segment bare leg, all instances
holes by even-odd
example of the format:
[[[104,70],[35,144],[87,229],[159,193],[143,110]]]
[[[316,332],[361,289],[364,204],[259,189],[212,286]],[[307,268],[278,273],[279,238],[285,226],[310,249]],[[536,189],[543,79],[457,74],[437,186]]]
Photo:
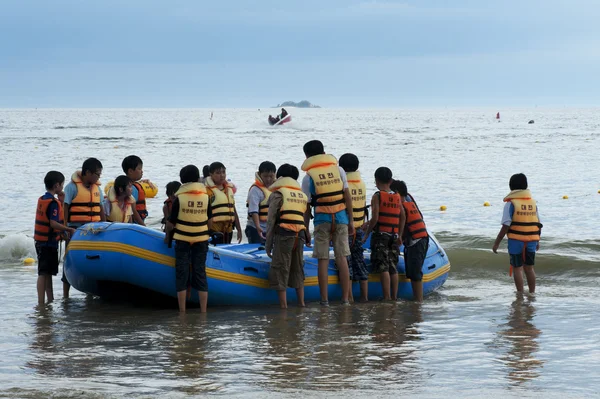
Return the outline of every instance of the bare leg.
[[[391,300],[397,300],[398,288],[399,281],[397,272],[393,274],[390,274],[391,295]]]
[[[207,309],[208,292],[206,291],[199,291],[200,313],[206,313]]]
[[[351,286],[350,281],[349,270],[348,266],[347,257],[337,257],[336,261],[339,273],[339,277],[342,289],[342,302],[348,301],[349,297],[350,287]]]
[[[349,302],[354,303],[354,299],[352,289],[353,282],[351,280],[349,283],[350,285],[349,296],[348,298]]]
[[[390,290],[390,277],[389,272],[385,271],[387,272],[382,272],[380,275],[380,280],[381,282],[384,299],[385,300],[389,300],[391,299]]]
[[[71,285],[69,283],[65,282],[63,282],[63,297],[65,298],[69,298],[69,292]]]
[[[177,294],[179,309],[180,312],[185,312],[186,310],[187,289],[182,291],[178,291]]]
[[[412,287],[414,300],[418,302],[422,302],[423,300],[423,282],[421,281],[411,281],[411,285]]]
[[[50,275],[46,276],[45,289],[45,290],[48,302],[52,302],[54,300],[53,291],[52,277],[53,276]]]
[[[535,293],[536,283],[536,275],[533,266],[525,265],[523,266],[527,281],[530,294],[531,293]]]
[[[361,302],[367,302],[368,300],[368,280],[361,280],[360,282]]]
[[[304,286],[301,287],[296,289],[296,292],[298,300],[298,306],[303,307],[305,307],[304,296]]]
[[[287,309],[287,301],[286,290],[279,290],[281,291],[277,291],[278,295],[279,302],[281,310],[282,309]]]
[[[320,289],[321,301],[328,302],[328,271],[329,259],[318,259],[318,281]]]
[[[517,267],[513,268],[513,274],[515,286],[518,292],[523,292],[523,288],[524,284],[523,278],[522,267]]]
[[[44,305],[45,301],[46,281],[46,276],[44,275],[39,275],[37,281],[38,305]]]

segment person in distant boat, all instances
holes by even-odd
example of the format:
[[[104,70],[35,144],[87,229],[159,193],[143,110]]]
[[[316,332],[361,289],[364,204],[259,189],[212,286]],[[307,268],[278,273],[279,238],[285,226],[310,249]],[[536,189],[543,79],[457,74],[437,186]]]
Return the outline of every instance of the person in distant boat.
[[[534,269],[535,254],[539,247],[542,225],[539,218],[537,203],[532,197],[528,185],[527,178],[523,173],[512,175],[509,182],[510,193],[504,198],[505,204],[502,220],[502,225],[492,249],[495,254],[505,235],[508,235],[508,249],[510,260],[510,268],[509,275],[514,273],[514,280],[517,291],[522,292],[524,288],[523,270],[526,276],[530,293],[535,293],[536,277]]]
[[[253,243],[264,244],[267,226],[268,207],[269,208],[268,202],[271,192],[268,187],[272,185],[275,180],[276,169],[275,164],[269,161],[264,161],[259,165],[258,172],[255,173],[255,181],[249,189],[246,204],[248,211],[248,218],[245,233],[249,243]]]
[[[353,214],[353,222],[355,230],[355,234],[349,237],[350,255],[348,258],[350,280],[359,282],[361,295],[360,302],[368,302],[368,269],[364,257],[363,238],[364,232],[361,228],[364,224],[367,217],[366,196],[366,186],[358,170],[359,164],[358,158],[355,154],[347,153],[341,156],[339,160],[339,165],[346,172],[349,190],[352,198]],[[350,297],[352,296],[350,291]]]
[[[288,113],[283,107],[281,110],[281,115],[280,113],[279,119],[282,120],[288,115]]]
[[[167,184],[165,188],[166,190],[167,200],[164,201],[163,210],[163,218],[161,222],[163,226],[163,230],[164,230],[166,223],[170,216],[172,209],[172,205],[176,197],[175,195],[178,190],[181,186],[181,183],[177,181],[172,181]]]
[[[143,174],[143,163],[140,157],[133,155],[125,157],[122,163],[123,172],[132,180],[132,195],[136,202],[135,208],[143,221],[148,217],[148,213],[146,205],[146,195],[141,183],[145,181],[141,181]]]
[[[323,143],[318,140],[313,140],[304,144],[303,150],[306,158],[301,168],[306,174],[302,181],[302,190],[308,198],[309,206],[305,215],[305,224],[307,231],[307,243],[311,243],[308,231],[310,220],[310,208],[314,208],[314,236],[315,240],[312,257],[318,259],[318,280],[321,298],[320,305],[329,306],[328,297],[328,273],[330,242],[332,242],[335,259],[339,274],[342,291],[342,305],[348,305],[351,286],[350,282],[347,257],[351,254],[347,237],[354,234],[352,202],[345,171],[339,166],[336,158],[332,155],[325,153]]]
[[[206,185],[211,203],[212,207],[213,227],[211,233],[213,244],[227,244],[231,243],[233,235],[233,228],[237,229],[237,239],[240,244],[242,240],[241,227],[235,205],[234,192],[233,185],[227,181],[226,170],[225,166],[220,162],[213,162],[209,168],[210,176],[206,178]]]
[[[270,114],[268,120],[270,125],[274,125],[278,123],[280,119],[278,118],[280,117],[274,117],[271,115]]]
[[[390,186],[391,190],[400,194],[403,207],[406,217],[406,223],[402,234],[404,246],[405,276],[410,279],[413,292],[414,299],[419,302],[423,302],[423,284],[422,280],[423,276],[422,268],[427,255],[429,244],[429,238],[426,226],[423,220],[423,216],[414,199],[407,191],[407,187],[404,181],[394,180]]]
[[[105,214],[107,215],[107,221],[122,223],[131,223],[133,220],[137,224],[145,226],[144,222],[135,208],[135,200],[132,194],[132,182],[127,176],[121,175],[116,178],[113,185],[110,189],[104,203]]]
[[[65,179],[64,175],[60,172],[56,171],[49,171],[44,178],[46,193],[38,199],[36,211],[34,235],[35,247],[38,258],[38,276],[37,283],[38,303],[40,306],[45,304],[45,298],[51,303],[54,299],[52,277],[58,275],[59,259],[58,251],[59,243],[63,238],[63,234],[73,234],[75,229],[64,225],[63,214],[62,210],[64,197],[63,187]]]
[[[180,313],[186,311],[186,296],[188,285],[199,292],[200,312],[206,312],[208,296],[208,286],[206,272],[206,259],[208,251],[209,230],[211,226],[211,220],[212,212],[208,194],[205,186],[199,182],[200,174],[199,169],[194,165],[188,165],[180,170],[180,178],[182,185],[176,193],[172,206],[172,211],[166,226],[165,243],[170,247],[173,238],[175,243],[176,289]]]
[[[83,163],[81,171],[76,171],[71,177],[71,181],[65,187],[64,191],[65,195],[64,202],[65,206],[64,211],[64,218],[67,226],[76,229],[87,223],[94,222],[106,221],[104,210],[102,204],[104,201],[104,192],[99,188],[101,184],[99,180],[102,173],[103,167],[102,163],[96,158],[88,158]],[[64,268],[61,280],[63,283],[63,297],[68,299],[69,295],[70,285],[64,273]]]
[[[400,194],[393,191],[390,186],[393,181],[392,171],[386,167],[379,167],[375,172],[375,181],[378,191],[373,196],[371,202],[371,219],[366,228],[364,241],[373,232],[371,239],[371,273],[380,273],[380,278],[384,300],[397,300],[398,285],[399,281],[397,270],[397,265],[399,257],[399,248],[402,244],[402,235],[407,217],[402,206]]]
[[[277,171],[277,180],[268,188],[272,193],[269,198],[268,203],[267,238],[265,248],[267,255],[272,259],[269,274],[269,283],[271,288],[277,290],[281,309],[287,308],[287,300],[286,291],[288,287],[296,289],[299,307],[305,307],[304,296],[304,260],[303,253],[304,245],[307,241],[306,228],[304,221],[304,217],[308,204],[307,196],[303,193],[300,185],[297,181],[299,174],[298,168],[289,164],[283,164]]]

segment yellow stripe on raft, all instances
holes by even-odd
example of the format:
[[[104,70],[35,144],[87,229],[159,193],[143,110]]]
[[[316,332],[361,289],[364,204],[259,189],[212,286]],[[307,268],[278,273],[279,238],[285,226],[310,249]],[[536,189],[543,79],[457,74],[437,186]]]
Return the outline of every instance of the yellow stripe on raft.
[[[71,241],[67,248],[67,252],[71,250],[94,250],[120,253],[161,264],[171,267],[175,267],[175,258],[152,251],[125,244],[113,242],[83,241]],[[208,277],[230,282],[263,288],[269,288],[269,280],[261,278],[243,275],[207,267],[206,272]],[[448,273],[450,269],[450,263],[448,263],[432,273],[424,274],[423,278],[423,282],[429,282],[434,280],[444,274]],[[314,276],[305,278],[305,286],[318,286],[318,277]],[[334,275],[328,275],[328,284],[339,284],[339,277]],[[369,282],[380,282],[379,274],[371,274],[369,277]],[[410,282],[404,274],[399,274],[399,282]]]

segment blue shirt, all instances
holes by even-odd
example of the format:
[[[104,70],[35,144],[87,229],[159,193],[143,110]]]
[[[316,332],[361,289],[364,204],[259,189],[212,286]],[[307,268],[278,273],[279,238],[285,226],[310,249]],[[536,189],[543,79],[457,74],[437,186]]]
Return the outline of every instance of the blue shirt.
[[[58,203],[54,201],[50,203],[47,209],[47,216],[49,220],[53,220],[59,223],[60,217],[58,213]],[[53,234],[48,237],[48,241],[38,241],[36,245],[43,246],[53,247],[58,248],[58,242]],[[47,192],[40,198],[44,200],[51,199],[56,199],[54,195],[48,192]]]
[[[139,192],[136,186],[132,184],[132,195],[137,203],[139,196]]]
[[[77,191],[77,186],[72,180],[64,187],[65,198],[64,200],[65,206],[69,206],[73,201],[73,200],[77,195],[78,189]],[[67,222],[67,226],[77,228],[85,224],[80,222],[70,222],[72,223]],[[103,190],[99,189],[100,204],[102,205],[104,201],[104,195]]]

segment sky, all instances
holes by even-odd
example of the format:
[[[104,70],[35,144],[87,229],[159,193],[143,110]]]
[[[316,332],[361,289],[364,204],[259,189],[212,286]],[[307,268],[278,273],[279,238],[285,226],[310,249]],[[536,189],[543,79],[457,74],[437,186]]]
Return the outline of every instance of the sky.
[[[553,106],[600,106],[600,0],[501,0],[427,0],[393,1],[309,0],[295,1],[131,0],[73,1],[61,0],[0,0],[0,107],[268,107],[287,100],[307,100],[325,107]]]

